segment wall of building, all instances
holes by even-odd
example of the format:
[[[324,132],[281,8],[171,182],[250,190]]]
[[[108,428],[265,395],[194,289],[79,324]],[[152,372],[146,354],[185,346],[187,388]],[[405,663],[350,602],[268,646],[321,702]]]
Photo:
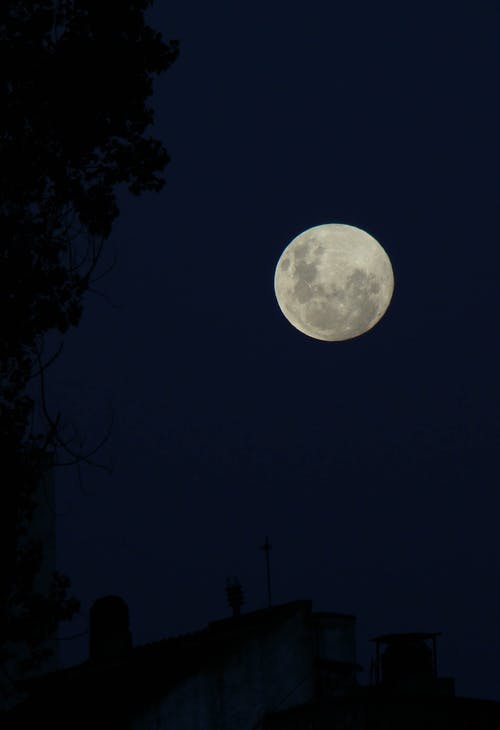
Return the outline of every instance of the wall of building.
[[[150,706],[143,716],[135,718],[134,730],[164,729],[189,730],[249,730],[260,727],[259,723],[267,712],[296,706],[311,700],[314,693],[314,649],[312,628],[306,606],[299,606],[295,614],[267,631],[263,628],[253,635],[237,636],[218,657],[214,658],[204,672],[200,672],[170,691],[162,701]]]
[[[323,660],[350,663],[354,664],[356,660],[355,623],[354,617],[331,614],[317,614],[312,616],[316,627],[317,653],[318,658]]]

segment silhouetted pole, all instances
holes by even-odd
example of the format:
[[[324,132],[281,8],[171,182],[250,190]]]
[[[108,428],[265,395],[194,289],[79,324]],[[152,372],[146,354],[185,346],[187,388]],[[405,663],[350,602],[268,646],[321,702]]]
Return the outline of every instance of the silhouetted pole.
[[[271,587],[270,564],[270,558],[269,554],[271,549],[271,545],[267,536],[266,536],[264,545],[260,546],[260,550],[261,549],[265,551],[266,561],[267,585],[268,599],[268,607],[271,607]]]

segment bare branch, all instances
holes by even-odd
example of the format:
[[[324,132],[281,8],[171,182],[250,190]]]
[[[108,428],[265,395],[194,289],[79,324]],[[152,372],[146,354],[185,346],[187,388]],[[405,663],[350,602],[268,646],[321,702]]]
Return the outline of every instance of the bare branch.
[[[108,275],[114,268],[116,266],[117,258],[116,253],[116,249],[113,256],[113,261],[111,265],[102,273],[99,276],[92,279],[92,283],[94,283],[98,281]]]
[[[41,376],[44,371],[54,362],[61,353],[65,342],[61,342],[60,346],[51,358],[45,363],[41,365],[39,370],[29,376],[28,381],[36,377]]]
[[[88,286],[88,291],[101,297],[113,308],[116,309],[121,309],[123,305],[115,304],[111,301],[111,300],[107,295],[91,286]]]
[[[114,416],[113,412],[109,427],[103,439],[99,442],[95,448],[85,455],[75,452],[69,445],[74,436],[69,441],[65,440],[60,436],[59,431],[60,414],[59,412],[55,420],[51,417],[47,406],[44,369],[41,364],[40,353],[36,349],[36,355],[39,363],[40,373],[40,388],[42,412],[49,426],[49,429],[43,449],[44,451],[52,441],[62,448],[65,453],[72,457],[72,461],[55,463],[54,466],[70,466],[82,462],[90,466],[94,466],[109,472],[109,467],[91,460],[91,458],[109,439],[113,424]]]
[[[91,451],[84,455],[78,453],[69,448],[67,442],[64,442],[56,435],[57,442],[66,453],[73,457],[73,461],[63,462],[57,462],[56,466],[70,466],[82,463],[102,469],[111,474],[111,468],[105,464],[101,464],[91,460],[91,457],[101,449],[104,444],[108,441],[111,434],[111,430],[113,425],[114,417],[112,416],[111,422],[105,435],[101,440]]]

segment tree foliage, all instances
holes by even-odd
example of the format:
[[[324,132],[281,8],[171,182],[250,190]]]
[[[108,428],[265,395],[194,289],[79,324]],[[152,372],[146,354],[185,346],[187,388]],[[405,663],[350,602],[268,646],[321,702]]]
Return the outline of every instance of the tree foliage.
[[[147,132],[155,117],[149,102],[155,77],[173,64],[178,52],[177,41],[164,42],[160,34],[147,25],[144,14],[151,0],[4,0],[0,5],[0,252],[0,437],[2,464],[0,515],[3,554],[7,559],[7,570],[0,595],[0,649],[9,641],[25,641],[35,647],[60,619],[70,617],[77,604],[66,596],[67,580],[56,575],[51,596],[35,596],[31,590],[41,547],[22,542],[32,513],[35,487],[45,467],[47,455],[63,444],[56,419],[49,419],[44,433],[34,433],[30,427],[34,401],[26,392],[29,381],[45,370],[39,354],[44,335],[53,329],[61,333],[78,324],[82,311],[82,301],[117,214],[117,187],[124,184],[133,195],[160,190],[164,184],[162,172],[170,159],[162,143]]]

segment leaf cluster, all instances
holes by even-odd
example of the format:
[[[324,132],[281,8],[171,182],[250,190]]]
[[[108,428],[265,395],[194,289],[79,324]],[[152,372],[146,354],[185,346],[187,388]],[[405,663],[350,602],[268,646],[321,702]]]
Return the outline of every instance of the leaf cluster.
[[[7,629],[0,634],[0,647],[22,640],[30,646],[32,658],[59,620],[70,617],[78,604],[67,596],[67,579],[56,575],[49,595],[39,595],[32,588],[40,560],[40,547],[27,540],[35,490],[43,467],[43,455],[59,442],[56,421],[48,420],[46,433],[35,435],[29,430],[34,401],[26,392],[27,384],[41,368],[38,355],[44,335],[53,329],[63,333],[80,322],[82,300],[118,213],[117,188],[123,184],[134,196],[146,191],[159,191],[164,184],[163,171],[170,158],[162,143],[148,132],[155,119],[149,102],[155,77],[169,68],[178,55],[178,43],[165,40],[146,23],[144,15],[151,0],[3,0],[0,6],[0,254],[0,445],[3,475],[9,475],[0,486],[0,546],[7,565],[6,577],[0,588],[0,621]]]
[[[146,0],[89,0],[30,2],[26,0],[6,0],[0,10],[0,187],[0,302],[6,325],[0,347],[0,363],[14,355],[19,357],[22,344],[30,346],[37,335],[54,328],[62,332],[77,324],[82,312],[81,299],[101,248],[96,241],[108,238],[118,212],[116,187],[124,183],[133,194],[160,190],[165,183],[161,173],[170,158],[161,142],[146,133],[155,116],[147,101],[151,95],[154,76],[166,70],[178,56],[177,42],[166,43],[144,20]],[[78,259],[74,244],[84,236],[92,249]]]

